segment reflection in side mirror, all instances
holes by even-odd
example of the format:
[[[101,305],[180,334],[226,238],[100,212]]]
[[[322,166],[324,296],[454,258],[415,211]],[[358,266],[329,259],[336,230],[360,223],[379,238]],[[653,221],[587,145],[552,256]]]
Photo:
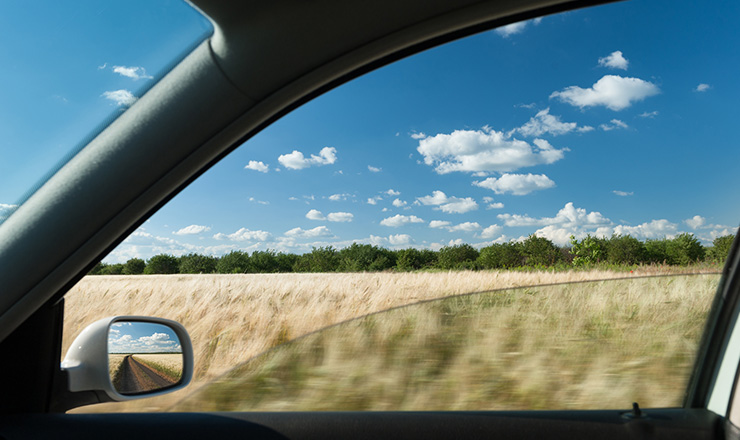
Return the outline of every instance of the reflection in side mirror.
[[[61,378],[67,382],[66,390],[52,405],[55,411],[65,411],[79,406],[110,401],[127,401],[165,394],[184,388],[192,379],[194,362],[192,345],[186,329],[177,322],[160,318],[140,316],[114,316],[101,319],[89,325],[74,339],[61,365]]]
[[[129,321],[116,321],[111,324],[108,333],[108,359],[110,379],[115,390],[121,394],[131,395],[156,391],[177,385],[181,381],[183,372],[183,354],[180,341],[174,330],[167,325],[147,322]]]

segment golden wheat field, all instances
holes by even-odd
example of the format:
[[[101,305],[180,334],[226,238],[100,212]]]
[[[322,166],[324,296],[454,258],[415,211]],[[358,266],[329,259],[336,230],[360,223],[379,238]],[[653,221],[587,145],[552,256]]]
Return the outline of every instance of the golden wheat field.
[[[435,302],[376,315],[371,339],[367,339],[368,317],[318,334],[327,336],[310,336],[292,344],[282,344],[334,324],[395,307],[455,295],[513,287],[665,274],[665,269],[651,268],[635,273],[600,271],[546,272],[485,272],[298,274],[95,276],[83,278],[66,297],[63,350],[86,325],[104,316],[131,314],[157,316],[180,321],[189,331],[193,342],[196,362],[194,382],[184,390],[157,398],[81,408],[75,411],[150,411],[174,409],[200,410],[219,409],[255,410],[338,409],[325,402],[362,399],[363,404],[341,408],[379,409],[440,409],[438,404],[423,408],[424,403],[449,391],[470,388],[469,392],[448,394],[451,409],[500,407],[501,402],[485,405],[494,393],[491,384],[502,383],[507,392],[499,394],[520,407],[542,407],[565,395],[570,407],[595,403],[584,390],[590,387],[613,388],[625,380],[619,371],[629,371],[632,377],[641,378],[647,372],[665,381],[665,367],[687,373],[719,275],[690,276],[681,275],[633,280],[625,284],[574,291],[517,289],[503,294],[510,298],[498,306],[481,308],[475,300],[456,311],[463,318],[447,319],[449,311]],[[414,391],[399,396],[397,383],[408,383],[410,371],[385,374],[389,366],[372,360],[373,353],[396,353],[388,360],[402,370],[419,371],[419,356],[404,355],[418,348],[432,359],[441,355],[445,371],[426,365],[433,374],[417,374]],[[281,371],[292,368],[286,358],[294,361],[304,357],[314,364],[311,371],[303,371],[299,389],[285,394],[271,392],[283,387]],[[239,377],[223,375],[244,362],[279,345],[270,354],[237,370]],[[646,399],[658,392],[641,379],[636,382]],[[569,376],[580,377],[571,387],[552,387]],[[624,351],[628,339],[641,342],[635,353]],[[482,390],[481,379],[492,373],[500,375]],[[318,393],[307,387],[305,378],[330,392]],[[244,377],[268,382],[267,392]],[[214,401],[214,392],[231,396],[229,402]],[[469,340],[451,351],[444,344]],[[343,380],[355,394],[336,388]],[[541,390],[553,389],[550,397],[538,397]],[[486,347],[485,355],[496,362],[481,360],[481,347]],[[455,328],[443,325],[448,321],[457,321]],[[613,338],[606,345],[599,337]],[[340,343],[352,348],[336,350]],[[578,367],[567,367],[576,358]],[[232,385],[232,394],[222,391]],[[259,398],[243,399],[253,393]]]

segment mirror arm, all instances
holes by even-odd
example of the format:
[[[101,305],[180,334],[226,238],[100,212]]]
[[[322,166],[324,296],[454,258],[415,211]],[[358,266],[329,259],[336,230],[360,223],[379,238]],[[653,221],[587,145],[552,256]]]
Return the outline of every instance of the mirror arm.
[[[111,402],[115,401],[102,391],[83,391],[75,392],[69,391],[69,379],[67,371],[60,369],[55,376],[53,386],[54,388],[53,397],[50,403],[49,412],[56,413],[63,413],[73,408],[100,403]]]

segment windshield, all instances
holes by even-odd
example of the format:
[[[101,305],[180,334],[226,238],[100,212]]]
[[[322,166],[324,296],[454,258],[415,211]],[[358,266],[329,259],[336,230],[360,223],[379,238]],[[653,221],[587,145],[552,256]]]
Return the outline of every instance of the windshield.
[[[0,34],[4,43],[0,49],[0,107],[0,219],[0,223],[46,179],[101,130],[133,104],[149,88],[176,63],[212,32],[211,23],[185,2],[178,0],[99,2],[12,1],[3,3],[0,19]]]

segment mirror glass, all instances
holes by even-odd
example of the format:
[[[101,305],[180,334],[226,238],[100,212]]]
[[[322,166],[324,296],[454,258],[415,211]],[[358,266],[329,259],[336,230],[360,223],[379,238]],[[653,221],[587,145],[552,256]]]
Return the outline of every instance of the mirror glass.
[[[137,394],[157,391],[177,384],[181,380],[183,369],[183,356],[180,341],[173,329],[168,326],[156,323],[132,321],[116,321],[110,325],[108,336],[108,350],[110,379],[116,391],[122,394]]]

